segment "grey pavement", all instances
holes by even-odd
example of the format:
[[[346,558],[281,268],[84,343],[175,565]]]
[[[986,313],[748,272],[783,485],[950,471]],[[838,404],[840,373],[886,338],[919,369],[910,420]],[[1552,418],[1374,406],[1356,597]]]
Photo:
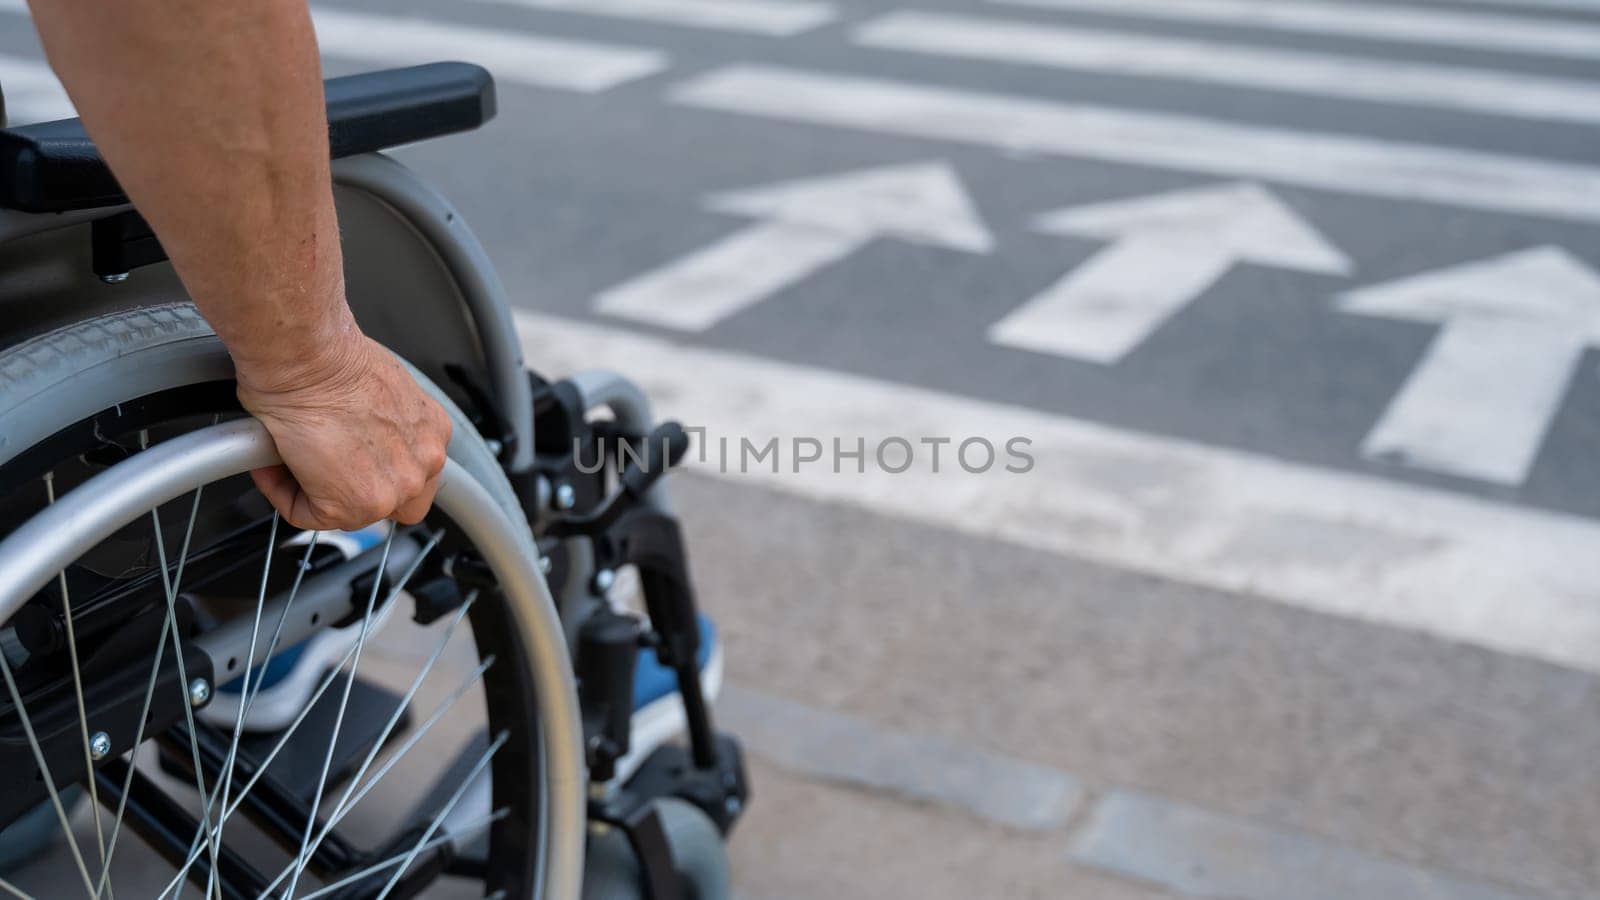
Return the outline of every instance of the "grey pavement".
[[[1456,881],[1491,885],[1511,897],[1600,897],[1600,677],[1293,609],[1255,598],[1210,591],[700,477],[679,478],[674,486],[688,521],[703,598],[726,635],[730,684],[908,734],[930,735],[1027,766],[1045,766],[1081,781],[1092,805],[1107,791],[1135,790],[1284,835],[1304,836],[1377,862],[1416,867]],[[1052,887],[1054,878],[1092,866],[1070,860],[1072,828],[1017,831],[922,789],[886,791],[835,775],[832,759],[795,759],[792,748],[757,748],[789,775],[874,809],[899,800],[900,816],[990,836],[995,883],[1027,885],[994,896],[1101,897]],[[751,828],[734,836],[735,859],[780,860],[779,884],[833,851],[844,823],[783,797],[771,803],[757,780]],[[940,877],[941,845],[901,851],[936,867],[897,896],[973,897]],[[1007,868],[1011,844],[1034,848],[1044,841],[1058,866],[1022,875]],[[832,896],[831,878],[784,896]],[[1273,897],[1321,897],[1287,880]],[[754,889],[767,877],[752,865],[742,869]],[[877,827],[862,819],[863,841]],[[782,835],[782,852],[764,845]],[[884,896],[841,889],[843,896]],[[870,865],[866,847],[853,860]]]

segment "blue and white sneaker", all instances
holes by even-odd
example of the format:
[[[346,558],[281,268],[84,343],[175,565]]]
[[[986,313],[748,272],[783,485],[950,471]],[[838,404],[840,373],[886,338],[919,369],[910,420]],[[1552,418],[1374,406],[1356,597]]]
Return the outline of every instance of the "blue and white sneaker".
[[[323,629],[312,637],[278,652],[262,666],[253,667],[247,674],[250,684],[260,678],[260,685],[242,726],[248,732],[271,732],[287,728],[305,707],[326,672],[337,664],[360,637],[360,622],[341,628]],[[327,547],[350,559],[382,544],[392,526],[381,521],[356,532],[318,532],[318,548]],[[231,731],[235,725],[247,677],[240,677],[218,687],[210,703],[199,711],[199,716],[208,723]],[[305,547],[314,532],[300,532],[284,543],[282,547]],[[375,629],[395,605],[390,603],[371,624]],[[272,626],[264,623],[263,631]]]

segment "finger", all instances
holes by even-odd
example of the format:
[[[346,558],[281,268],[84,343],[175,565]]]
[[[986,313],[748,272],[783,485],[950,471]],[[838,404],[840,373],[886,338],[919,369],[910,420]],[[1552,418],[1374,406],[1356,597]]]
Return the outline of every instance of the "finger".
[[[306,493],[292,473],[283,464],[251,471],[251,476],[257,488],[288,524],[296,528],[307,530],[320,530],[339,529],[345,526],[333,518],[319,511],[310,495]]]
[[[392,517],[401,524],[408,525],[416,524],[422,521],[430,510],[441,483],[442,475],[437,473],[427,481],[419,492],[396,509]]]
[[[301,522],[297,507],[303,496],[298,483],[285,465],[276,465],[252,470],[250,475],[257,489],[285,521],[298,528],[312,527]]]

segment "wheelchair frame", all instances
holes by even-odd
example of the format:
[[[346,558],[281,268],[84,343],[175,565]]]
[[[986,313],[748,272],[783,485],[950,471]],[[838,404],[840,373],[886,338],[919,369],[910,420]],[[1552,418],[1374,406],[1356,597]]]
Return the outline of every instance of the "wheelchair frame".
[[[507,294],[481,244],[451,203],[405,167],[379,152],[333,160],[332,168],[341,227],[348,301],[364,331],[416,367],[469,413],[512,484],[531,527],[556,535],[539,538],[538,551],[581,683],[607,686],[580,690],[586,760],[592,777],[587,817],[623,830],[640,862],[646,898],[668,900],[684,895],[652,800],[673,795],[696,805],[727,834],[746,806],[749,792],[739,747],[731,737],[714,732],[695,666],[698,630],[687,557],[661,474],[682,455],[684,437],[645,468],[624,471],[624,446],[637,452],[675,437],[655,425],[648,401],[637,387],[615,372],[588,370],[551,385],[526,370]],[[159,246],[152,252],[137,216],[127,205],[66,213],[24,213],[0,209],[0,270],[6,269],[8,250],[30,258],[81,259],[87,246],[94,264],[28,274],[0,287],[0,305],[23,310],[0,339],[4,346],[69,322],[106,312],[184,298]],[[613,764],[629,750],[626,713],[631,706],[633,662],[640,644],[650,644],[676,674],[689,725],[689,747],[662,746],[625,785],[611,777]],[[639,567],[653,627],[618,626],[606,608],[598,576],[628,563]],[[106,259],[133,260],[125,271],[105,271]],[[29,305],[29,297],[50,297],[55,303]],[[595,423],[592,413],[608,410],[611,418]],[[604,667],[626,666],[626,678]]]

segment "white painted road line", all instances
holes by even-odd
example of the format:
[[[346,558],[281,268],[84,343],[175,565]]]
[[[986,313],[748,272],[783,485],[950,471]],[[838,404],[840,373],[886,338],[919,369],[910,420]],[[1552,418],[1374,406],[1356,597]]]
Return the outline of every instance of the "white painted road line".
[[[1440,332],[1362,445],[1366,456],[1495,483],[1517,486],[1525,480],[1586,348],[1600,344],[1600,276],[1561,248],[1542,247],[1417,275],[1347,293],[1339,305],[1346,312],[1441,324]]]
[[[594,302],[599,312],[681,330],[700,331],[884,237],[978,253],[989,252],[994,241],[976,213],[954,170],[942,162],[897,165],[803,179],[716,195],[709,199],[707,207],[719,212],[756,217],[763,220],[705,248],[601,293]]]
[[[1037,228],[1048,233],[1105,238],[1115,242],[992,326],[987,334],[994,343],[1106,364],[1117,363],[1236,264],[1246,263],[1330,274],[1346,274],[1352,266],[1345,255],[1263,188],[1247,183],[1199,188],[1064,209],[1040,217]]]
[[[661,23],[698,28],[786,37],[814,29],[835,20],[837,12],[831,5],[807,0],[484,0],[497,4]]]
[[[1083,798],[1083,790],[1076,778],[1051,768],[962,746],[935,737],[887,730],[852,717],[745,690],[729,685],[715,703],[718,719],[752,751],[777,764],[805,776],[892,792],[911,799],[954,806],[1006,827],[1031,830],[1048,830],[1062,827]]]
[[[1266,457],[1118,430],[1093,423],[849,375],[699,348],[612,328],[518,312],[525,357],[539,371],[558,376],[586,368],[610,368],[636,378],[664,415],[707,429],[707,444],[724,435],[734,444],[729,476],[783,491],[1201,585],[1249,594],[1338,616],[1381,623],[1600,673],[1600,523],[1352,474],[1281,462]],[[954,463],[955,444],[944,446],[941,471],[930,472],[923,437],[985,437],[1000,449],[1013,435],[1029,438],[1035,466],[1025,474],[1008,473],[999,466],[972,476]],[[791,471],[795,437],[813,437],[831,451],[835,437],[851,452],[863,437],[870,457],[864,474],[848,459],[837,474],[827,460]],[[888,436],[901,436],[917,447],[919,464],[897,475],[871,462],[872,449]],[[775,436],[783,455],[777,474],[761,462],[738,474],[739,438],[761,445]],[[690,453],[691,464],[716,475],[720,456],[714,445],[702,464]],[[889,464],[897,465],[905,453],[890,449]]]
[[[1481,5],[1503,7],[1522,7],[1537,10],[1546,10],[1565,11],[1594,14],[1600,14],[1600,5],[1593,0],[1412,0],[1410,1],[1431,4]]]
[[[919,11],[899,11],[868,22],[852,32],[855,43],[876,48],[1073,70],[1213,83],[1263,90],[1591,125],[1600,123],[1600,85],[1585,81],[1481,69],[1299,51],[1276,50],[1241,44],[1148,36],[1108,30],[1044,26],[1039,24]]]
[[[1313,836],[1281,830],[1134,792],[1116,790],[1101,799],[1072,843],[1071,857],[1075,861],[1162,886],[1186,896],[1256,900],[1352,900],[1357,897],[1390,900],[1525,900],[1530,898],[1489,884],[1455,878],[1333,843]]]
[[[1288,2],[1281,0],[990,0],[1018,6],[1088,12],[1127,17],[1192,22],[1408,43],[1581,59],[1600,59],[1600,25],[1479,12],[1462,12],[1429,7],[1295,0]]]
[[[429,20],[381,16],[318,7],[313,13],[320,50],[327,56],[390,65],[418,64],[449,59],[469,60],[486,67],[501,81],[594,94],[660,71],[669,65],[666,54],[653,49],[544,37],[501,29],[458,26]]]
[[[676,86],[671,93],[676,103],[766,118],[960,142],[1013,151],[1099,159],[1115,163],[1265,180],[1339,192],[1431,201],[1447,205],[1600,223],[1600,168],[1438,146],[1240,124],[1191,116],[1133,111],[770,66],[738,65],[715,70]]]
[[[0,53],[0,84],[3,88],[7,120],[13,125],[75,117],[76,113],[70,99],[50,68],[41,61]]]

